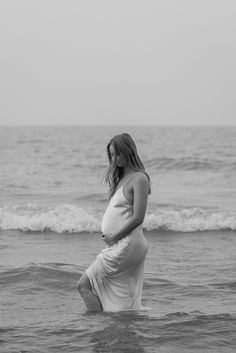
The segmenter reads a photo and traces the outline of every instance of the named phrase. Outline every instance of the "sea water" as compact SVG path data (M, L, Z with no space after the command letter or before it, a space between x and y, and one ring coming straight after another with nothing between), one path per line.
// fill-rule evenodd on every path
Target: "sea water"
M53 127L0 127L0 352L208 352L234 352L236 347L236 278L236 128L230 127ZM76 282L84 271L104 245L101 239L101 218L107 206L107 189L104 178L107 166L106 145L114 134L129 132L137 144L138 151L152 182L152 190L144 223L144 230L149 242L149 250L146 261L143 294L143 304L152 310L133 312L87 314L83 303L76 290Z

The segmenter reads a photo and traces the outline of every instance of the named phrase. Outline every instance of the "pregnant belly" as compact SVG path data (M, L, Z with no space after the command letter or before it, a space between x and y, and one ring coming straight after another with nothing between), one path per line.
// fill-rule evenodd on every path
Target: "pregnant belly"
M118 231L124 224L127 220L127 217L125 217L125 214L122 214L118 211L120 210L113 209L111 213L109 209L105 212L105 213L103 217L102 224L102 230L103 234L107 234Z
M121 224L121 220L117 217L112 217L108 216L105 214L102 221L102 233L105 234L109 234L117 231L120 224Z

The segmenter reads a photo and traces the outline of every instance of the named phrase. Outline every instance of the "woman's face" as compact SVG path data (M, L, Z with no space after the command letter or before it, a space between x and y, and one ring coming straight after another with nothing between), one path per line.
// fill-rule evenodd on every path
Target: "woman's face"
M112 163L114 163L119 167L123 167L125 166L125 162L123 156L121 155L117 155L113 146L114 145L110 145L109 149Z

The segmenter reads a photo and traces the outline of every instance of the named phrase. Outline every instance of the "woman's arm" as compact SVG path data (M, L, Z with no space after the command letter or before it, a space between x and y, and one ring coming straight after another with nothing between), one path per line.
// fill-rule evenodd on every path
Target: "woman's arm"
M147 178L144 174L140 174L142 175L137 176L134 181L132 185L133 193L133 214L125 224L120 226L122 227L116 233L108 234L103 236L104 241L109 245L113 245L114 244L124 237L129 234L143 222L145 215L147 206L147 202L149 191L149 182Z

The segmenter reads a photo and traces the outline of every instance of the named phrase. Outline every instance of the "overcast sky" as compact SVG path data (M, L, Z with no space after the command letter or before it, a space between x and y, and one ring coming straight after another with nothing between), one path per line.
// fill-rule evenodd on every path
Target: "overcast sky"
M0 0L0 124L115 124L232 125L236 125L236 0L59 0Z

